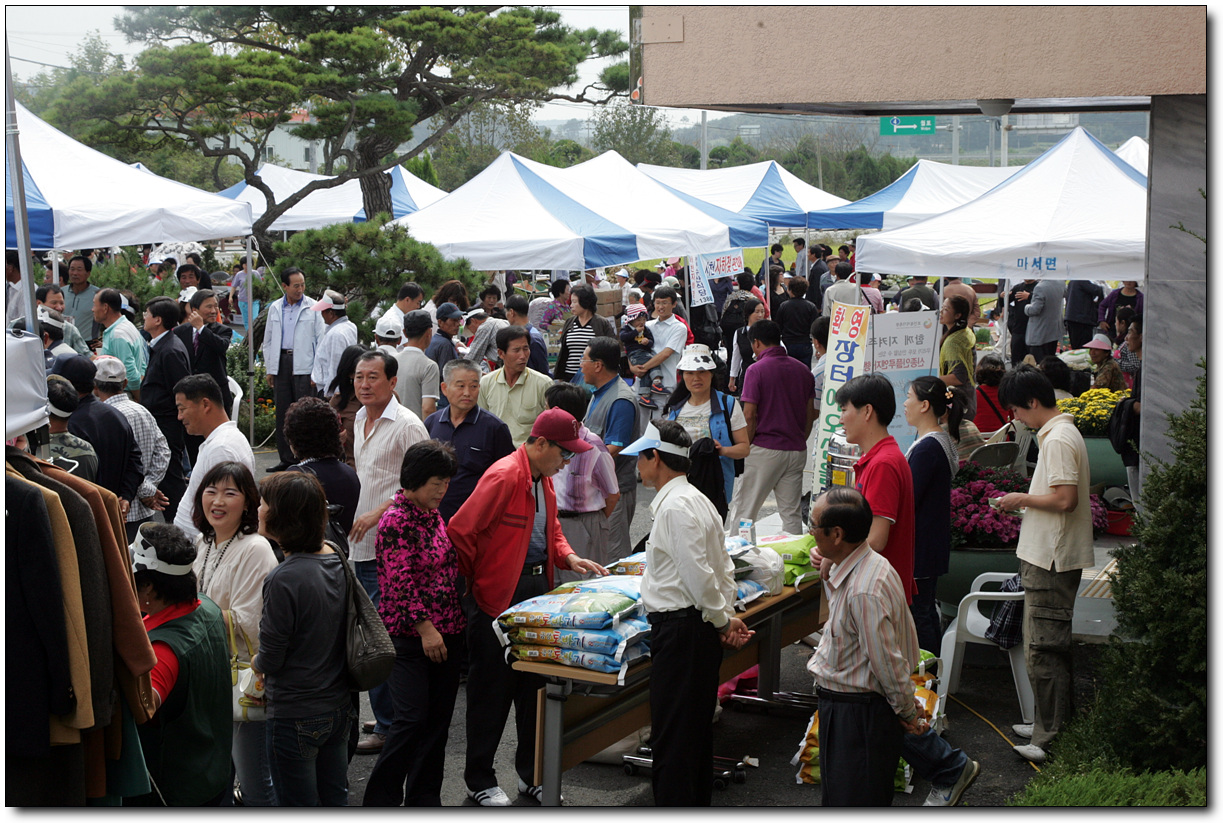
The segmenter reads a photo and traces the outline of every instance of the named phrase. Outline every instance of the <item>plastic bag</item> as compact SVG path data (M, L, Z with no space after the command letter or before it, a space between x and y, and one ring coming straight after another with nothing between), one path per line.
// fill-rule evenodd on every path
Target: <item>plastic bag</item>
M512 629L506 633L511 643L525 645L547 645L593 652L613 656L617 661L622 658L626 649L643 641L649 636L649 623L639 618L630 618L608 629L562 628L522 626Z
M736 582L737 591L736 596L735 608L741 610L745 609L747 604L767 594L767 590L762 583L755 580L745 578Z
M629 647L620 660L612 656L598 653L552 646L515 644L510 647L511 652L517 659L541 662L549 662L606 673L623 673L628 666L637 660L648 656L648 649L642 644Z
M753 571L748 575L748 579L761 583L770 595L779 595L785 582L785 571L783 561L776 551L767 547L750 546L746 551L739 555L739 559L743 560L753 566Z
M796 565L810 565L810 551L816 547L815 538L810 534L798 536L781 534L758 539L757 546L770 548L777 552L785 563Z
M646 553L644 551L629 555L617 561L606 568L614 575L628 575L639 576L644 574L646 567Z

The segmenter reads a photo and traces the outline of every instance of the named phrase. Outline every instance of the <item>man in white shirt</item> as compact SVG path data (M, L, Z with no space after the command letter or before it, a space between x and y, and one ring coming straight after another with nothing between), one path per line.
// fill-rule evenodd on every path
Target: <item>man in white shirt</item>
M713 755L712 718L715 708L723 647L738 649L754 635L734 613L735 587L732 562L726 552L722 520L706 496L687 482L691 439L678 422L665 420L648 426L644 435L621 453L636 456L643 484L658 491L650 506L655 519L646 546L646 571L641 583L641 602L650 620L652 666L650 696L653 758L652 779L655 806L709 806L713 787L708 772Z
M655 289L653 295L655 318L647 323L647 328L651 329L654 338L653 355L645 364L629 366L636 377L645 376L652 368L659 368L661 375L665 394L669 395L676 387L677 377L677 367L687 340L688 328L673 314L678 297L674 289L665 286Z
M281 271L280 280L285 296L276 300L269 306L262 349L268 384L273 389L276 414L276 438L279 461L269 472L281 472L296 461L283 435L284 415L294 401L324 388L313 384L311 378L316 352L326 329L319 314L307 311L315 302L306 295L304 275L296 266Z
M369 351L358 357L354 378L355 393L362 406L354 418L354 457L361 486L356 517L349 535L351 560L355 574L376 607L380 599L375 544L378 522L389 507L400 486L403 453L413 444L428 439L429 435L422 422L412 411L398 403L395 396L398 367L396 359L380 351ZM370 690L370 700L375 719L374 732L359 743L357 749L362 754L374 754L381 751L394 713L390 692L384 684Z
M402 319L397 320L391 316L383 315L376 323L374 332L376 349L384 352L393 357L397 355L403 338L402 329Z
M349 346L358 344L357 326L346 316L346 305L343 295L333 290L326 289L322 298L310 307L310 311L320 313L327 328L318 347L311 373L311 380L317 389L325 399L331 395L329 388L334 380L343 351Z
M423 289L417 283L410 281L402 285L397 294L396 301L382 314L380 319L386 319L402 329L403 317L410 312L422 308L424 297ZM402 348L402 341L397 348Z
M254 473L254 457L250 444L238 428L236 422L230 421L216 380L210 374L193 374L179 380L174 387L177 415L187 433L204 438L185 493L178 508L173 522L192 540L200 533L194 522L195 503L197 490L204 478L212 468L223 462L232 461L244 464Z
M1012 409L1017 420L1037 433L1039 455L1028 493L1009 493L1000 499L999 508L1004 511L1024 510L1016 554L1024 593L1023 632L1026 668L1035 698L1035 723L1012 726L1017 736L1030 738L1030 743L1013 747L1019 755L1036 764L1044 763L1048 746L1069 718L1073 703L1074 686L1071 645L1073 612L1083 569L1095 564L1090 503L1090 468L1085 443L1071 416L1058 410L1052 384L1042 372L1028 365L1007 372L999 386L999 400L1004 409Z

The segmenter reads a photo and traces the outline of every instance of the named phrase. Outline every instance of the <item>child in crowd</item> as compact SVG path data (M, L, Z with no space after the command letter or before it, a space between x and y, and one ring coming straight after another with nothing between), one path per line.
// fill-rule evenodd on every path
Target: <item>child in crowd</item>
M621 340L624 345L628 362L633 365L641 365L647 362L653 355L654 338L651 330L646 327L648 316L644 305L638 303L628 305L625 309L626 321L620 333ZM636 381L640 404L653 408L655 404L651 397L651 384L656 384L658 388L662 389L662 377L657 369L652 369Z

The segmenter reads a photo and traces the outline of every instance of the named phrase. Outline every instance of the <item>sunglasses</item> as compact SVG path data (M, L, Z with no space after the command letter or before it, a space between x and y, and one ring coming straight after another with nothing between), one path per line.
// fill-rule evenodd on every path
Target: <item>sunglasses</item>
M557 444L559 450L561 455L562 459L567 462L573 459L575 455L575 453L564 448Z

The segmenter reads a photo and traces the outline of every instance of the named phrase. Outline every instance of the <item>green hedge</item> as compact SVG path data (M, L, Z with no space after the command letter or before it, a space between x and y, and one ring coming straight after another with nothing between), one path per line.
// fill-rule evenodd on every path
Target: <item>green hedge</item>
M1009 806L1086 806L1095 807L1118 806L1168 807L1206 806L1206 769L1199 768L1187 773L1178 771L1136 774L1123 770L1093 769L1087 773L1048 780L1034 779L1023 792L1008 802Z

